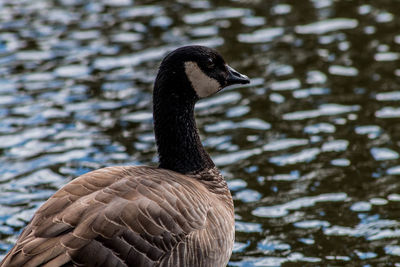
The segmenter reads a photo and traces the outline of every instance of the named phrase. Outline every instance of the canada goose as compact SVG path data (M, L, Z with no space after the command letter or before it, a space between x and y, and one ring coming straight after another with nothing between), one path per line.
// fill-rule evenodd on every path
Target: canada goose
M194 105L199 99L212 95L228 85L249 83L249 79L228 66L217 51L203 46L186 46L169 53L161 63L154 87L153 98L154 127L159 157L159 167L137 166L120 166L103 168L80 176L67 184L59 190L42 205L19 237L15 245L2 261L1 266L146 266L226 266L230 257L234 240L234 214L232 198L224 179L201 144L194 118Z

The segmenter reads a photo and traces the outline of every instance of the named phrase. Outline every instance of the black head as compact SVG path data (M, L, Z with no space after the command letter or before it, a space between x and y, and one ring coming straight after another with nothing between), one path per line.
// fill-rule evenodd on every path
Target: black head
M169 83L170 87L175 82L174 90L181 90L177 87L183 88L180 83L184 80L190 84L193 92L197 98L203 98L211 95L217 92L227 86L235 84L245 84L250 82L248 77L239 73L225 63L224 59L222 57L216 50L202 46L186 46L177 49L167 55L162 62L156 82L156 88L158 83ZM180 92L185 93L189 92Z
M161 63L154 87L153 96L153 109L155 134L161 168L169 169L182 173L195 173L201 170L213 168L214 164L202 145L198 133L194 117L194 105L198 99L212 95L228 85L249 83L249 78L237 72L227 65L220 54L216 50L201 46L186 46L177 49L167 55Z

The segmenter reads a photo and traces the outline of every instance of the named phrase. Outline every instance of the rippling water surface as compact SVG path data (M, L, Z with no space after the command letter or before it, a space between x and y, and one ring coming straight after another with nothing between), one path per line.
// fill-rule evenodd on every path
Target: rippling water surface
M217 48L231 65L252 78L251 85L227 89L197 105L197 120L204 144L227 179L235 200L236 222L236 241L230 266L400 266L400 38L399 1L290 0L174 1L115 0L111 1L55 0L0 0L0 254L4 256L37 208L62 185L79 175L104 166L128 164L156 164L155 145L152 131L151 100L152 85L160 59L171 49L188 44L201 44Z

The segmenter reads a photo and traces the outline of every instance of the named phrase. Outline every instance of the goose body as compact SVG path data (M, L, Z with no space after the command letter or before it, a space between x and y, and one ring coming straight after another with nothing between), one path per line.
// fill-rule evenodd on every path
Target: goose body
M214 49L198 46L189 46L180 48L170 53L162 62L156 80L154 90L154 126L160 163L160 167L136 166L123 166L109 167L90 172L75 179L60 189L41 206L0 265L5 266L151 266L226 266L231 255L234 239L234 214L232 198L224 179L201 144L194 119L194 105L198 99L211 95L231 84L249 82L247 77L238 73L224 63L222 58Z

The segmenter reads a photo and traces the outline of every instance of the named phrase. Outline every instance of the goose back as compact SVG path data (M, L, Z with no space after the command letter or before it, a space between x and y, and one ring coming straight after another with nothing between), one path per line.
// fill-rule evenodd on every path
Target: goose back
M225 181L215 168L193 177L158 168L139 166L133 167L109 167L88 173L77 178L56 192L37 212L31 222L20 236L15 246L6 257L1 266L60 266L64 265L91 266L226 266L230 256L234 238L233 202Z

